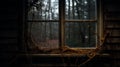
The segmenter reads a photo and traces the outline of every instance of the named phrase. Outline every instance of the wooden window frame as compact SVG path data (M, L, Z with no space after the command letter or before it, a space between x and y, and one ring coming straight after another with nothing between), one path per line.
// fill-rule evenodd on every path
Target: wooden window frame
M63 51L64 48L62 47L65 47L65 23L68 22L80 22L78 23L85 22L89 22L87 23L92 22L98 23L97 24L97 33L98 37L96 38L99 40L96 40L100 42L98 43L101 43L101 39L102 39L104 35L103 34L103 26L101 25L103 25L102 21L103 23L102 14L102 9L101 4L101 0L97 1L99 0L96 0L96 4L97 10L96 8L97 12L97 19L93 20L65 20L65 0L60 1L60 0L59 1L59 20L29 20L25 21L27 22L27 24L32 22L36 23L45 22L59 22L59 32L60 30L59 36L59 40L60 38L59 43L59 47L60 51L62 49ZM93 50L97 48L99 45L100 44L96 44L96 47L94 48L89 48L91 47L85 48L87 47L83 48L85 47L79 48L70 48L73 49L77 50L86 49L84 50L89 49L93 49Z

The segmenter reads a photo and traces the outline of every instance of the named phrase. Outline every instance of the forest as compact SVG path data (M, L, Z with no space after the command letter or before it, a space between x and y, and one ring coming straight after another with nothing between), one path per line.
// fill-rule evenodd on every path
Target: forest
M83 48L96 47L98 37L97 32L98 34L97 23L98 25L97 18L97 13L96 0L65 0L65 3L63 4L65 9L64 8L64 13L65 15L61 16L59 11L62 10L59 8L60 3L59 2L63 0L28 0L28 16L27 14L28 22L28 35L29 33L31 37L34 42L42 49L50 49L59 48L59 42L61 35L58 33L63 32L64 34L64 38L65 42L64 44L70 47L75 48ZM62 22L64 25L64 31L59 31L61 30L60 26L61 24L60 19L61 21L60 17L62 17L64 16L64 22Z

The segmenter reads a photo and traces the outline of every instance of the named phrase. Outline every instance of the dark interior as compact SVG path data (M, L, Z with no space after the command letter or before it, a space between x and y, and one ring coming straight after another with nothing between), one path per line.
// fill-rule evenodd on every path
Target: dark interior
M105 41L101 49L95 57L87 61L85 61L91 57L83 56L85 55L81 56L72 54L71 56L61 55L48 55L50 54L45 55L41 55L37 53L31 54L30 53L28 54L25 50L28 48L22 48L28 46L23 45L26 38L23 37L28 35L24 34L25 32L27 27L25 25L27 21L26 20L27 17L25 16L26 12L26 6L27 0L2 0L0 4L1 6L0 11L1 9L0 18L1 16L0 21L0 67L51 67L55 66L56 67L120 67L120 7L119 9L120 4L119 0L99 0L101 1L101 5L100 7L102 8L101 13L103 25L103 33L109 32L110 33L106 36Z

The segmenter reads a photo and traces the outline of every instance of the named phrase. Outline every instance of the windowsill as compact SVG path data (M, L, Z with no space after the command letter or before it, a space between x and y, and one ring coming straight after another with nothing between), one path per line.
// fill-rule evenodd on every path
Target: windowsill
M19 54L22 56L27 56L40 57L49 57L47 56L52 57L72 57L77 56L82 57L86 57L86 55L84 54ZM100 57L110 56L110 54L102 53L104 54L97 53L96 56L102 56Z
M64 47L62 50L58 49L54 49L46 51L44 50L38 50L40 49L36 50L26 51L26 54L29 55L29 54L32 55L30 54L35 55L43 55L50 56L48 55L52 56L50 55L55 56L63 55L66 56L82 56L88 54L92 52L94 52L98 49L94 48L88 48L84 49L76 48L70 48Z

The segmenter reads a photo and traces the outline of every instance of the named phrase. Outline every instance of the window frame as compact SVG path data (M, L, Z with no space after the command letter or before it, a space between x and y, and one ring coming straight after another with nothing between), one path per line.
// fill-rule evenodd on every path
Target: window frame
M85 22L89 23L90 21L90 23L95 22L97 23L97 27L98 25L98 11L97 10L98 4L97 0L96 1L96 7L95 5L96 12L95 10L97 17L96 15L97 19L93 20L69 20L67 19L66 21L65 14L65 0L61 1L59 3L59 13L62 13L58 16L63 18L59 18L60 21L61 19L60 23L60 27L61 31L64 31L64 32L61 32L61 43L60 41L61 45L60 44L62 50L62 47L66 46L65 43L65 24L67 22L71 22L76 23L76 22L80 23ZM78 47L76 48L72 47L69 48L77 50L86 49L96 49L98 45L97 46L97 41L96 42L96 43L95 47ZM98 41L98 38L96 35L96 41L97 39ZM97 28L97 34L98 32L98 26ZM61 5L61 3L62 3L62 4ZM61 7L60 8L60 6L61 6ZM60 11L60 9L61 9L61 10Z
M64 32L60 32L59 35L59 49L63 49L63 47L67 46L65 44L65 23L68 22L80 22L78 23L85 22L96 22L97 24L97 33L96 34L98 35L96 39L97 40L97 44L96 44L95 48L88 47L88 48L87 47L83 48L85 47L71 48L72 49L79 50L83 49L96 49L101 43L101 39L102 39L104 35L103 34L103 26L101 25L103 25L102 21L103 23L102 14L102 9L101 5L102 7L101 2L102 1L98 0L100 1L96 0L96 6L97 10L96 8L97 12L96 10L97 14L97 19L93 20L65 20L65 0L60 1L60 0L59 1L59 20L27 20L26 23L27 21L26 25L29 23L33 22L37 23L37 22L41 23L39 22L49 22L47 21L52 22L59 22L59 31L64 31ZM98 3L99 2L101 3Z

